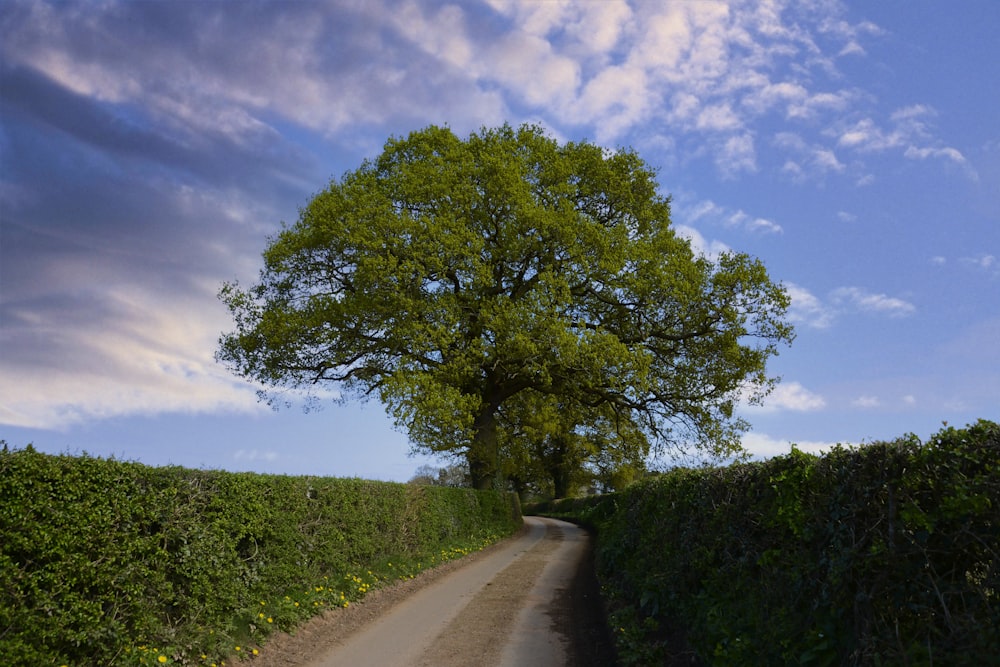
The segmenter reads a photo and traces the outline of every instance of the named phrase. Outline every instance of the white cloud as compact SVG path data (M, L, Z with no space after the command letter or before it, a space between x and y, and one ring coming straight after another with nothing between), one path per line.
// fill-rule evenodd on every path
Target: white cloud
M834 93L824 92L813 94L800 101L789 103L787 114L790 119L813 119L824 111L844 111L853 100L855 96L851 91L839 91Z
M818 298L805 288L792 283L785 283L785 288L791 300L791 304L788 313L789 320L795 324L800 324L814 328L823 329L828 328L835 319L835 313L833 309L826 305Z
M964 267L992 275L1000 275L1000 261L995 255L987 253L982 253L977 255L957 258L958 264ZM950 261L947 257L941 256L932 256L929 261L932 265L941 267L947 265Z
M397 30L410 38L426 52L456 68L465 68L471 65L475 49L467 35L464 13L460 7L448 5L441 8L432 16L425 15L421 7L415 2L411 1L403 4L387 17L393 23Z
M693 251L697 255L702 255L712 261L716 261L721 254L731 252L731 248L721 241L714 240L709 243L700 232L694 228L683 224L678 224L673 227L675 232L680 236L689 240Z
M743 447L755 458L763 459L790 454L793 445L800 451L812 454L821 454L835 447L835 443L777 438L764 434L751 433L744 434L742 441Z
M786 283L785 287L791 299L788 317L792 323L820 329L829 328L838 316L850 312L867 312L894 317L905 317L916 313L916 307L910 302L883 294L873 293L858 287L841 287L831 291L827 300L823 300L813 294L807 289L793 283Z
M763 83L758 88L752 89L742 101L743 104L757 113L763 113L774 107L784 105L787 115L792 116L791 108L800 108L809 97L808 89L797 83L789 82L772 83L768 81Z
M819 145L807 143L801 136L793 132L784 131L775 135L774 144L794 155L796 159L786 161L782 171L789 174L796 180L804 180L808 177L821 177L828 172L842 172L847 168L838 158L834 151Z
M571 121L583 123L592 122L597 126L597 136L599 141L610 141L627 130L647 115L651 99L647 90L647 74L644 69L628 66L613 66L605 69L586 84L578 100L573 103L570 117Z
M839 161L835 154L832 150L822 149L816 149L813 153L813 161L820 170L844 171L845 165Z
M237 461L248 461L250 462L259 460L271 462L276 461L279 457L278 453L273 451L262 451L255 449L248 450L240 449L233 454L233 458Z
M677 80L682 59L691 47L693 37L691 24L688 18L686 8L680 4L670 4L663 7L662 12L644 16L641 22L643 29L630 55L630 60L669 80Z
M978 175L961 151L953 147L941 145L940 141L934 138L930 120L938 114L932 107L918 104L898 109L890 114L891 130L880 127L869 117L839 131L837 141L838 146L858 151L862 153L874 153L901 148L904 158L915 160L941 159L963 167L967 175L974 180L978 180Z
M911 159L916 159L921 160L929 158L942 158L950 160L960 165L964 165L968 162L959 150L950 147L938 148L918 148L912 145L907 147L904 153L904 157Z
M812 145L806 155L780 156L777 166L797 179L816 173L847 171L835 147L865 153L898 147L914 160L939 159L969 167L963 152L934 139L929 122L936 110L921 103L897 109L887 120L848 113L856 102L872 98L866 91L844 89L835 65L838 54L863 55L865 43L882 32L871 22L850 23L839 3L756 2L748 0L650 3L603 0L599 2L488 0L486 10L459 3L429 6L416 0L391 4L376 2L330 7L304 2L268 21L268 34L254 33L254 51L266 67L237 67L232 56L260 26L250 18L200 22L190 44L132 49L137 56L128 60L78 56L59 46L78 28L55 10L37 9L33 23L6 51L84 95L125 104L141 102L187 126L212 124L236 141L244 131L269 132L275 116L330 135L355 122L378 123L397 117L470 126L531 114L550 124L582 125L602 143L620 142L642 124L654 121L700 139L678 149L708 155L723 175L734 178L762 167L755 143L761 119L775 112L805 131L846 116L855 124L833 130L833 146ZM342 38L332 44L329 35L334 26L345 26ZM201 44L212 45L205 59L195 60Z
M729 228L738 229L752 233L782 233L783 229L781 225L771 220L761 217L752 216L741 209L733 210L717 204L710 200L702 200L693 204L684 202L682 197L674 200L673 209L674 219L682 224L690 225L700 221L707 223L722 225Z
M877 408L882 404L879 398L875 396L863 395L853 400L851 404L856 407L867 409Z
M750 409L765 412L788 411L804 412L820 410L826 406L826 401L822 396L810 391L798 382L782 382L765 398L761 406L751 406Z
M36 364L32 373L21 372L17 359L3 358L0 362L0 423L29 428L62 429L81 422L132 414L227 412L255 412L265 409L257 401L253 387L231 375L213 359L216 333L229 325L220 305L166 293L146 293L138 288L112 288L101 299L108 314L104 319L76 320L67 331L69 312L56 316L43 312L15 313L15 319L30 325L31 336L47 341L49 358ZM11 322L9 343L16 334L17 322Z
M969 257L960 259L962 262L982 269L989 269L996 265L997 260L995 256L987 254L983 254L976 257Z
M625 0L608 0L601 2L584 3L579 9L581 14L577 19L567 22L566 29L568 33L574 36L587 52L594 54L605 54L613 49L621 38L629 21L632 17L632 11Z
M903 138L899 132L887 132L877 127L872 119L867 118L857 122L852 126L842 131L838 140L838 145L863 151L880 151L899 146L903 143Z
M531 106L548 106L558 109L567 105L573 100L580 82L580 71L578 63L572 59L556 52L549 41L539 36L525 32L510 34L499 39L488 51L485 62L481 64L485 77L501 83Z
M742 122L727 103L722 103L704 107L698 112L695 123L695 127L700 130L719 131L724 131L737 130L742 126Z
M726 139L716 155L716 163L721 173L725 176L732 177L744 171L751 172L757 171L756 156L753 137L748 132L743 134L731 136Z
M844 287L834 290L831 295L833 302L839 305L848 305L862 311L886 314L892 317L902 317L910 315L916 312L916 308L913 304L901 299L883 294L871 293L864 289L856 287Z
M976 256L964 257L959 260L962 265L967 266L995 277L1000 275L1000 262L997 257L991 254L984 253Z
M797 180L805 178L805 173L803 167L793 160L787 160L784 164L781 170L784 173L791 175L791 177Z
M783 230L781 226L773 221L762 218L755 218L747 214L742 210L738 210L727 218L725 224L731 227L738 227L751 232L776 233L781 233Z
M689 210L685 211L687 221L693 222L707 216L720 216L725 215L725 209L717 205L712 200L703 200Z
M512 32L530 36L539 42L506 53L518 61L510 66L530 77L550 69L552 57L571 57L579 67L575 80L563 72L563 81L576 80L572 93L568 84L547 99L540 92L551 91L551 83L539 83L534 94L524 94L531 87L509 73L483 77L503 84L554 118L592 127L601 142L616 142L641 124L654 120L703 139L692 154L708 153L722 175L732 178L759 168L754 136L759 119L775 112L808 128L825 117L842 116L858 99L866 99L864 91L844 90L834 62L837 53L863 54L863 42L879 31L873 24L852 24L842 19L839 6L816 4L803 7L779 3L704 0L686 3L560 2L495 1L488 4L511 22ZM807 158L785 162L785 170L844 171L846 167L830 146L813 146ZM477 59L476 72L500 70L497 52ZM856 145L851 138L866 129L863 123L857 130L845 130L845 146ZM908 122L920 109L900 110L896 122Z

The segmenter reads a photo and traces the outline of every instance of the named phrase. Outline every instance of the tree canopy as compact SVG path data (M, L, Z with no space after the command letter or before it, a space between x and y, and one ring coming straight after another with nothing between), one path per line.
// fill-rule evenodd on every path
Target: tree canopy
M224 284L220 296L234 316L235 330L222 336L217 357L237 373L273 389L333 385L346 397L378 397L417 450L464 454L475 486L485 488L504 474L501 409L526 424L521 406L547 400L571 407L580 424L607 429L619 424L631 442L639 430L658 451L693 446L718 455L739 450L739 436L749 426L733 412L737 401L759 402L775 384L765 364L794 334L784 319L789 297L759 260L733 251L710 261L671 228L669 199L659 193L653 170L631 149L610 151L588 142L560 143L535 126L503 126L462 137L435 125L386 142L383 153L333 181L300 211L299 219L268 241L259 281L246 289L235 283Z

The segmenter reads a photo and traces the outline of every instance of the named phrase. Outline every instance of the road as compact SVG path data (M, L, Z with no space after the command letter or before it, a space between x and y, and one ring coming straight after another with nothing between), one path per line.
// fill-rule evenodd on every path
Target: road
M602 650L580 644L594 641L579 635L598 635L578 616L600 608L595 589L580 584L590 555L588 534L573 524L546 518L525 517L526 530L486 554L454 570L403 598L354 632L317 652L303 664L309 667L469 667L569 667L608 664L606 655L598 655Z

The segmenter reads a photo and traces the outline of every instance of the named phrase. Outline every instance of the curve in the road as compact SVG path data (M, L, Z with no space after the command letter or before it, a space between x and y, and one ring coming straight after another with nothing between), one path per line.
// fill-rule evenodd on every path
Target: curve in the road
M502 548L451 573L402 601L373 623L346 639L343 643L309 663L308 667L410 667L417 666L450 667L454 666L509 667L532 665L536 667L564 667L568 659L568 639L556 622L558 614L553 609L561 591L569 587L588 548L586 532L572 524L546 518L525 517L527 530Z

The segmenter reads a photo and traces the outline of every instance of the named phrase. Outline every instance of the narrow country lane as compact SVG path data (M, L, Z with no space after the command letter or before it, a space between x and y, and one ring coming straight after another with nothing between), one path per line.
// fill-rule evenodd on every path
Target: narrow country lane
M598 664L589 647L578 646L581 625L576 617L583 607L599 605L595 590L580 595L579 576L589 554L588 533L573 524L546 518L525 517L526 530L483 557L470 562L411 594L353 633L316 654L304 664L310 667L467 667L472 664L481 667L557 667Z

